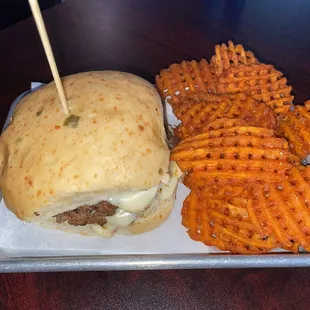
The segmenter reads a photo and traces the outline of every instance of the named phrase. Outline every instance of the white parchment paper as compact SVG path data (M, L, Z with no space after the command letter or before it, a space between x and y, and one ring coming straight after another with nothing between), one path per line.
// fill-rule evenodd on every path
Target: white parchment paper
M167 222L158 228L150 232L141 235L133 236L116 236L111 238L93 237L88 237L47 229L31 224L25 223L16 218L14 214L9 211L2 200L0 204L0 256L43 256L58 255L62 256L75 255L89 255L106 254L110 255L125 254L163 254L198 253L219 252L215 248L207 247L203 244L190 239L181 223L181 210L183 201L190 191L183 184L179 184L175 206ZM166 111L169 124L173 126L177 125L178 121L173 114L170 105L166 103ZM32 87L38 87L39 83L32 83Z

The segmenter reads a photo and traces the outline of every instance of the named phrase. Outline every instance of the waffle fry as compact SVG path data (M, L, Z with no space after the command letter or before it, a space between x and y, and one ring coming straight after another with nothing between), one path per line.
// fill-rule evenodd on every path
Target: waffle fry
M281 118L285 116L289 110L294 97L291 94L292 87L287 85L287 80L280 71L276 70L272 65L260 64L255 64L250 66L244 65L240 65L237 67L230 67L217 77L216 86L217 93L221 94L240 93L244 93L251 96L257 101L265 103L275 110L276 114Z
M198 91L196 92L189 93L185 96L187 97L180 97L180 100L184 102L189 101L190 101L193 103L200 103L198 102L204 103L221 102L223 99L224 98L229 96L225 95L221 95L215 94L208 92L209 93Z
M182 223L188 230L188 234L193 240L200 241L209 246L215 246L224 251L230 251L234 253L263 253L269 251L279 246L273 237L264 235L260 227L257 228L252 224L246 207L228 202L206 199L200 192L194 191L186 198L182 211Z
M191 93L202 92L206 92L206 93L215 91L214 80L210 70L208 62L204 58L199 62L194 60L190 61L184 61L180 64L173 64L167 69L162 70L156 77L156 81L157 87L163 99L169 97L169 102L173 107L177 105L180 101L180 97L187 97L187 95Z
M210 122L208 125L203 128L202 127L201 133L210 131L211 130L227 129L238 126L238 127L243 126L248 126L249 124L244 119L238 118L220 118Z
M190 94L186 97L180 97L180 100L178 105L173 107L173 112L176 117L183 122L184 121L191 115L195 116L195 114L199 112L204 107L209 104L219 104L224 101L227 101L230 97L226 95L216 95L208 93L198 92Z
M286 138L289 142L290 147L292 152L298 156L301 160L305 158L310 152L310 134L309 130L310 126L310 113L306 107L300 106L295 106L293 111L290 111L285 119L284 119L279 122L279 126L276 131L276 133L278 136Z
M179 142L179 144L174 148L173 153L182 149L187 148L191 148L193 144L198 143L204 141L204 146L214 147L217 146L225 146L246 147L244 146L251 147L256 146L260 148L271 148L276 147L283 148L287 151L289 149L288 144L286 140L280 138L276 138L272 129L262 128L258 127L244 126L233 126L227 128L225 127L218 129L212 127L210 128L206 127L204 132L198 135L189 137Z
M302 166L304 167L299 167L300 172L305 181L310 184L310 166L305 166L307 167Z
M198 134L211 122L217 119L226 118L240 118L245 120L249 125L274 129L276 128L276 120L274 112L269 106L258 102L251 98L242 94L237 94L229 96L223 97L221 101L219 102L198 103L194 104L190 102L186 106L186 103L182 103L182 109L183 107L182 115L178 117L182 120L182 124L175 130L175 135L181 139L183 139L188 136Z
M285 225L284 221L286 217L281 218L279 215L279 211L278 207L271 202L270 197L271 196L269 186L266 188L258 187L256 190L257 199L257 203L254 204L254 212L257 216L257 220L260 222L262 227L269 233L274 234L278 241L281 246L285 248L289 248L293 246L292 240L292 233L290 229ZM284 229L287 232L284 235ZM282 199L277 199L280 200L282 203Z
M263 182L267 179L271 182L279 182L286 178L286 172L294 166L299 164L299 159L289 151L288 144L286 140L273 136L273 130L264 128L245 126L237 126L235 127L210 130L202 134L187 138L181 141L172 151L171 156L171 160L176 161L181 170L187 174L184 179L184 184L192 190L220 185L223 186L231 184L238 185L242 185L247 182Z
M255 213L262 226L268 233L273 234L282 248L289 249L294 248L293 251L297 251L298 246L303 246L308 252L310 249L310 218L309 205L310 193L309 195L310 186L303 178L299 170L295 167L290 170L288 178L278 183L270 183L265 185L264 189L260 188L255 190L257 202L255 205Z
M210 187L192 191L188 199L190 203L186 201L182 211L183 223L192 239L203 242L207 245L213 246L236 253L262 253L280 247L297 253L300 245L309 251L310 241L310 215L307 204L310 194L307 194L300 198L293 186L309 190L309 184L305 182L297 168L293 168L289 179L283 179L281 183L277 182L265 183L251 183L237 187L233 184L225 185L220 184Z
M243 46L239 44L235 46L232 41L228 41L228 47L226 44L216 45L215 50L215 55L211 58L210 65L214 74L219 75L225 70L233 66L235 67L241 65L239 64L248 65L257 64L258 62L253 53L249 51L245 51Z

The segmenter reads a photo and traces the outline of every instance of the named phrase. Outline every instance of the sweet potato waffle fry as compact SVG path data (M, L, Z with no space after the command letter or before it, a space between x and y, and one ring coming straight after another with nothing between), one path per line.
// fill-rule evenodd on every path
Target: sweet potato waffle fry
M157 87L159 91L163 98L167 98L169 95L169 102L173 107L179 103L181 97L187 97L191 93L195 93L201 91L206 92L215 92L214 80L210 70L208 62L204 59L199 62L194 60L190 61L184 61L180 64L173 64L167 69L162 70L156 77L156 81Z
M179 102L178 105L174 106L173 111L176 117L183 122L184 121L190 116L195 116L195 114L199 112L204 107L209 104L219 104L225 101L229 100L229 96L225 95L216 95L208 93L201 92L197 92L197 93L190 94L186 97L181 97Z
M231 171L226 172L224 171L214 171L208 172L196 170L187 174L185 177L183 182L186 186L192 190L204 188L204 187L208 188L215 185L222 186L233 184L236 186L241 186L245 183L260 183L267 179L271 182L280 182L283 178L283 174L279 174L271 172L265 171L257 171L257 170L249 172L247 171L239 171L241 172Z
M226 129L227 129L238 126L247 126L249 125L248 122L243 119L239 118L219 118L211 122L201 130L201 133L213 130Z
M224 97L220 102L194 103L190 102L183 102L180 106L182 113L179 113L179 119L183 122L175 131L176 136L182 139L188 136L198 134L211 122L217 119L226 118L240 118L245 120L249 125L276 129L276 120L275 115L272 109L263 103L259 103L250 97L242 94L237 94Z
M287 170L285 178L273 179L266 178L258 182L251 181L240 183L235 182L231 178L229 183L220 182L216 182L205 187L199 188L196 183L193 193L200 193L199 200L200 208L206 208L205 214L208 214L208 221L216 222L225 219L224 215L230 215L236 217L243 223L249 222L251 225L251 232L255 232L259 238L273 240L274 248L280 247L297 253L300 246L310 252L310 186L305 177L310 175L309 167L305 168L292 167L291 169ZM213 239L196 239L210 245L215 245L219 248L229 250L233 252L243 253L249 250L255 253L257 249L253 248L254 243L238 238L241 243L239 248L227 248L227 242L232 242L221 238L222 243L218 243L213 236ZM186 219L183 223L184 227L195 229L194 220ZM188 217L192 216L187 206L183 212ZM260 250L270 251L269 248L260 244ZM234 224L236 221L230 222L227 217L224 225ZM216 235L212 226L209 230ZM201 227L196 226L200 232ZM216 206L217 212L213 212ZM195 238L195 233L191 233ZM246 251L241 247L246 247Z
M269 251L273 248L281 247L294 252L298 252L299 245L308 251L310 250L310 213L308 209L310 196L309 192L310 186L303 178L298 168L292 168L287 179L277 182L264 182L243 184L238 187L232 182L228 185L219 184L200 189L196 189L191 192L199 197L196 201L197 206L185 203L182 211L183 219L183 225L188 228L192 238L208 245L214 245L223 250L240 253ZM224 234L231 230L229 236L236 239L240 242L237 247L235 243L232 247L232 240L228 238L223 238L223 232L222 227L215 227L214 223L224 226L225 230ZM201 223L200 214L205 216L207 223L203 227ZM251 240L246 240L242 235L245 231ZM197 207L200 212L193 212ZM207 231L204 227L209 224ZM237 195L233 192L237 188ZM237 231L237 235L232 234Z
M265 184L264 188L256 188L254 192L256 196L256 203L253 205L255 214L258 220L267 232L274 235L280 246L287 249L294 247L296 252L298 246L301 246L308 251L310 250L310 214L309 210L310 194L310 185L306 182L298 168L294 167L288 171L288 178L283 180L282 182Z
M235 126L235 127L210 130L204 133L182 140L172 151L170 159L176 161L181 170L187 174L184 181L187 186L192 189L206 185L210 186L222 182L227 183L232 182L238 184L249 181L258 180L262 181L266 179L277 181L284 178L286 171L299 162L298 158L289 151L288 144L286 140L274 136L274 131L270 129L246 126Z
M279 122L279 125L276 131L277 135L285 138L289 141L289 145L293 153L295 154L302 160L310 154L310 113L306 106L295 106L293 110L289 112L285 118Z
M280 71L276 70L272 65L260 64L250 65L252 66L240 65L237 67L230 67L217 77L216 86L217 93L221 94L240 93L244 93L250 96L260 102L264 102L272 108L280 118L285 116L289 110L294 98L291 94L292 87L287 85L287 80Z
M305 181L310 184L310 166L305 166L307 167L299 167L300 172Z
M188 233L193 240L200 241L209 246L215 246L222 250L237 253L265 253L279 246L272 236L265 236L260 227L256 228L251 221L250 217L247 210L247 204L251 203L251 199L246 199L247 202L245 206L241 204L225 201L221 199L217 200L207 198L202 194L205 192L196 191L192 191L185 201L182 211L183 225L188 229Z
M220 45L216 45L215 50L215 55L211 57L210 65L214 74L219 75L225 70L233 66L235 67L241 65L239 64L248 65L257 64L259 61L255 57L253 53L249 51L245 51L243 46L239 44L235 46L232 41L228 41L228 46L224 43Z

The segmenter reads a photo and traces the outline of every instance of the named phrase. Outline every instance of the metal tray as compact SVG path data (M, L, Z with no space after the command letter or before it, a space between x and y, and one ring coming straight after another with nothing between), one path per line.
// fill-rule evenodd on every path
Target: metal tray
M68 271L126 270L145 270L168 269L192 269L215 268L258 268L281 267L305 267L310 266L310 254L305 253L295 254L284 252L276 253L258 255L240 255L224 253L202 254L180 254L158 255L154 254L150 255L109 255L87 256L67 256L33 257L8 257L0 256L0 272L45 272ZM25 92L15 99L11 107L4 126L3 130L7 127L13 114L15 108L21 99L28 94L40 87L40 86Z

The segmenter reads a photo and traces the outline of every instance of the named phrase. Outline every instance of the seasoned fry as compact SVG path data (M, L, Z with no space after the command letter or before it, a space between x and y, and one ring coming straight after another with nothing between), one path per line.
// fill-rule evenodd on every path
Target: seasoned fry
M310 113L305 106L295 106L293 111L291 111L287 114L286 118L280 121L276 133L278 136L286 138L288 140L291 151L298 156L301 160L310 154L310 130L309 132L310 124Z
M159 75L156 76L156 81L157 87L160 93L163 98L167 98L169 95L169 103L174 107L180 102L180 98L186 96L191 93L195 93L199 91L206 92L215 92L215 89L213 75L211 74L208 62L204 58L199 62L194 60L190 61L184 61L180 64L173 64L167 69L162 70Z
M200 102L204 103L215 102L220 102L225 98L230 96L224 95L214 94L209 92L197 91L198 92L186 93L188 94L184 97L180 97L181 100L184 101Z
M249 124L244 119L238 118L220 118L210 122L208 125L201 130L202 133L205 132L212 130L217 130L226 128L226 129L238 126L248 126Z
M211 57L210 65L214 74L219 75L225 70L233 66L235 67L241 64L246 65L257 64L258 62L253 53L249 51L245 51L242 45L239 44L235 46L232 41L228 41L228 46L224 43L220 45L216 45L215 50L215 55Z
M187 174L184 179L183 183L189 188L193 190L194 189L213 186L215 185L224 186L232 184L236 186L242 186L245 182L252 183L261 183L267 179L271 182L277 182L282 181L284 177L282 173L278 173L265 171L236 171L232 169L232 171L224 172L226 171L211 171L209 172L196 170Z
M183 225L188 229L188 233L192 239L202 242L209 246L216 246L221 249L230 251L236 253L263 253L269 251L279 246L272 236L266 237L260 228L257 230L251 222L246 208L231 203L207 199L206 197L201 198L201 192L193 191L186 199L182 211Z
M221 184L223 186L231 184L238 185L242 185L247 182L262 182L267 179L271 182L278 182L286 179L286 171L299 164L299 159L289 151L287 141L280 138L276 138L273 134L273 130L258 127L242 126L237 126L229 128L223 128L215 130L210 130L202 134L187 138L181 141L172 151L171 156L171 160L176 161L181 170L187 174L183 183L191 189L197 189Z
M209 130L201 134L189 137L179 142L181 143L178 144L183 144L192 141L207 139L226 137L231 137L231 136L235 137L242 136L243 138L247 136L251 136L264 138L275 137L274 134L274 130L270 129L257 127L247 126L238 126L234 127L228 128L223 128L216 130ZM287 142L283 139L282 140L287 146Z
M187 121L189 117L193 117L207 105L210 104L220 104L221 102L229 100L230 95L215 95L208 93L197 92L199 93L190 94L186 97L180 97L179 105L174 105L173 111L176 117L183 122Z
M219 164L224 164L229 159L234 160L238 167L238 160L246 160L250 166L255 164L255 160L264 161L264 165L269 164L265 161L274 160L282 165L288 164L297 163L298 159L288 151L288 144L284 139L276 138L273 134L273 130L258 127L242 126L236 126L236 127L216 129L217 130L210 130L202 134L187 138L183 140L172 150L171 159L176 161L181 168L182 162L187 161L194 163L200 160L204 160L208 161L213 160Z
M276 120L274 112L271 108L263 103L260 103L250 97L241 94L231 95L232 96L223 97L221 102L196 103L196 104L185 102L180 105L183 109L182 114L178 116L182 120L182 124L175 130L175 133L181 140L188 136L198 134L211 122L217 119L224 118L240 118L245 120L249 125L274 129L276 128Z
M303 166L301 167L302 166L298 167L302 176L306 182L310 184L310 166L306 166L306 167Z
M244 65L240 65L237 67L230 67L217 77L216 86L216 91L220 94L243 93L251 96L257 101L266 103L270 107L275 110L276 114L281 118L285 116L289 110L294 97L291 94L292 87L287 85L287 80L280 71L276 70L272 65L260 64L255 64L250 66Z
M310 185L304 181L298 169L292 168L292 173L288 180L284 180L281 182L272 184L266 184L264 190L260 193L256 207L255 213L260 215L260 220L265 228L270 233L274 233L275 237L283 248L289 248L291 243L292 247L297 245L302 246L308 251L310 250L310 214L308 208L308 200L310 195L306 192L301 192L297 190L297 187L310 190Z
M267 185L263 186L257 186L254 190L256 197L256 203L252 205L254 209L254 213L256 216L258 221L267 234L272 234L276 239L279 242L280 246L286 249L290 249L295 248L295 243L292 238L292 233L290 228L286 227L285 221L285 217L281 218L277 205L275 205L273 201L270 200L271 193Z
M310 171L310 167L306 167L301 169L298 169L301 167L298 166L293 168L289 170L287 174L288 176L288 180L290 184L294 186L296 192L304 199L305 204L306 208L310 206L310 190L309 185L310 187L309 181Z
M239 253L260 252L268 251L279 246L290 251L298 252L298 246L302 246L308 251L310 244L310 214L302 198L292 189L293 185L286 179L281 182L268 183L248 184L248 189L236 187L227 184L224 191L223 186L218 184L212 187L194 190L186 200L182 211L183 225L189 229L190 236L195 240L201 241L210 246L214 245L223 250ZM293 167L295 180L299 170ZM237 201L236 192L239 199Z
M182 169L182 164L184 161L188 161L194 166L197 161L205 159L205 164L214 162L215 164L225 166L226 163L236 164L242 163L241 166L247 165L251 166L255 166L256 162L262 168L267 166L270 161L275 161L273 164L279 163L279 166L285 166L286 163L291 168L291 164L287 160L288 156L290 159L292 156L290 152L286 151L282 148L278 148L262 149L250 147L236 147L232 146L228 147L227 146L214 148L215 147L209 147L193 148L193 145L191 148L172 153L171 159L177 162ZM204 166L205 168L209 168L208 166Z

